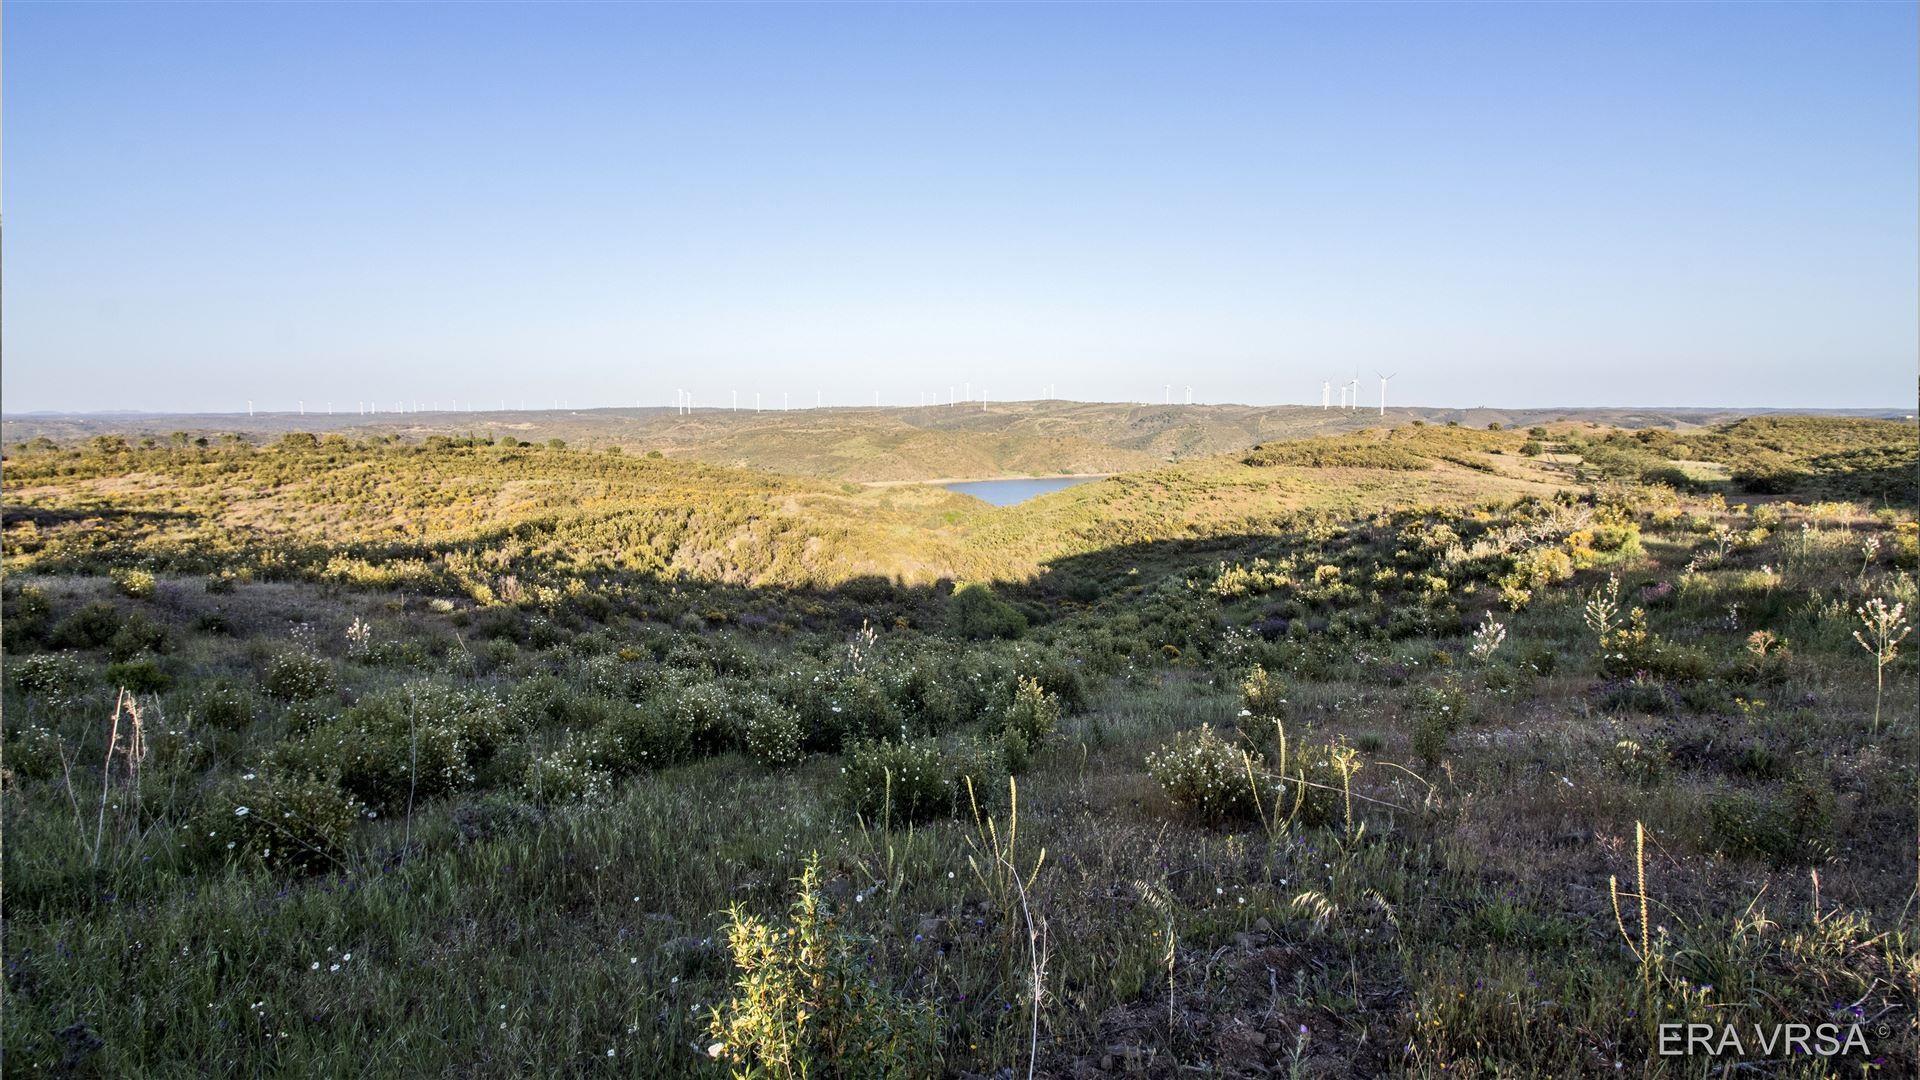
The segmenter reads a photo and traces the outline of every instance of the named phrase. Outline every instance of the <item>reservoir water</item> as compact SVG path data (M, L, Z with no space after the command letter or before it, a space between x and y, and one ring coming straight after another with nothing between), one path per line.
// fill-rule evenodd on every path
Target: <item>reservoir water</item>
M1048 478L1028 478L954 482L942 486L948 490L975 497L995 506L1006 506L1102 477L1052 477Z

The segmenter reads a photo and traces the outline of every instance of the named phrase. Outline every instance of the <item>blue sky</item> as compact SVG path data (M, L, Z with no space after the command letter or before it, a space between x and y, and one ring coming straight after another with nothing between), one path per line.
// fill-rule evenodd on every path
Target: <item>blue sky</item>
M4 33L4 408L238 411L369 400L496 406L667 404L685 386L704 404L742 398L909 403L966 383L994 398L1159 399L1167 382L1206 401L1317 402L1322 378L1396 370L1396 404L1890 406L1914 403L1920 315L1916 5L976 5L51 4L14 1Z

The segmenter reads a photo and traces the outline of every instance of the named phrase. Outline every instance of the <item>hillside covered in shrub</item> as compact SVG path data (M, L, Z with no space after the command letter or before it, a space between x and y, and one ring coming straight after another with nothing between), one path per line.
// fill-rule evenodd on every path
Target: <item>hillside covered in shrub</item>
M1411 423L1162 464L1001 509L925 486L874 489L641 455L477 438L417 442L301 432L268 443L122 438L9 447L0 588L0 812L5 818L7 1067L22 1074L499 1076L1486 1075L1694 1074L1656 1053L1659 1021L1861 1023L1869 1049L1836 1059L1849 1070L1902 1074L1920 1065L1911 926L1920 728L1912 711L1920 532L1910 495L1837 496L1851 454L1898 459L1892 431L1821 424L1701 431L1682 445L1576 425L1516 431ZM1680 482L1607 468L1604 449L1724 467ZM1733 474L1767 453L1792 461L1784 493L1744 493Z

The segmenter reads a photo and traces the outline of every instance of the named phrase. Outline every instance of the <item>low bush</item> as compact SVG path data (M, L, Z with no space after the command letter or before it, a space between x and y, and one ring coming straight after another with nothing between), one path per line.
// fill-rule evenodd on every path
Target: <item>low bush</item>
M1267 719L1282 717L1287 703L1284 695L1286 691L1282 680L1256 665L1241 684L1241 696L1246 715L1256 718Z
M56 707L74 700L91 684L92 676L89 667L77 657L59 653L26 656L9 660L7 666L13 675L16 687L24 694Z
M1624 780L1643 785L1655 785L1665 774L1669 762L1665 747L1656 741L1646 745L1632 739L1620 739L1612 748L1608 762L1612 771Z
M1438 686L1422 687L1415 693L1410 706L1413 723L1412 748L1428 768L1435 766L1446 753L1452 736L1464 727L1468 721L1469 699L1459 685L1449 682Z
M567 747L532 759L522 780L522 791L536 804L546 806L601 802L611 795L613 778L592 760L591 755L576 747Z
M478 769L515 731L497 700L485 693L421 681L367 696L338 719L325 723L290 750L288 761L302 763L311 774L337 773L341 787L379 809L389 809L471 785Z
M115 586L123 595L137 599L148 599L154 597L157 587L155 577L148 571L137 569L122 569L113 571L110 576Z
M586 738L594 761L617 777L686 760L694 750L694 729L685 713L675 709L673 702L654 699L633 703L595 696L583 699L582 704L598 717Z
M105 647L121 629L123 619L120 612L113 604L103 601L94 601L74 611L56 625L50 635L50 644L56 648L88 649Z
M1176 808L1203 823L1212 824L1256 819L1260 813L1246 754L1238 745L1216 732L1209 724L1178 734L1172 743L1146 757L1147 773L1158 783Z
M1259 445L1242 458L1244 464L1255 467L1352 468L1414 471L1432 468L1433 460L1408 450L1376 442L1368 442L1352 437L1317 437Z
M140 612L133 612L124 618L106 645L108 654L113 660L122 661L133 659L143 653L165 652L168 642L166 629Z
M40 640L45 636L51 617L51 601L43 590L35 586L18 586L8 583L0 592L0 646L9 652L16 652Z
M108 684L135 694L148 694L159 693L168 689L174 684L173 676L164 671L149 657L116 662L108 665L105 674Z
M243 729L253 721L259 709L259 702L253 693L224 681L218 681L204 687L190 699L189 712L193 720L219 729L232 731Z
M22 777L32 779L46 779L61 773L64 767L64 746L58 735L40 724L31 724L19 729L5 751L5 768Z
M998 599L990 587L982 583L969 583L956 589L949 601L946 617L948 631L960 637L977 640L1018 637L1026 630L1027 620L1016 608Z
M205 824L195 839L236 857L255 858L274 868L316 870L336 865L366 809L355 797L322 778L298 774L263 777L250 773L221 787L207 804Z
M1777 865L1816 861L1830 850L1834 808L1832 788L1817 780L1801 776L1786 784L1780 792L1763 795L1740 791L1714 796L1707 805L1709 839L1716 850L1733 857L1762 857Z
M1636 673L1633 677L1605 681L1596 688L1598 697L1604 707L1614 712L1633 712L1658 715L1672 712L1678 704L1678 696L1663 682L1642 673Z
M948 815L955 811L955 796L948 762L936 740L926 739L908 742L860 741L845 750L841 772L841 794L853 812L870 821L916 822Z
M1058 699L1045 691L1036 679L1021 677L1013 699L1003 714L1003 729L1019 737L1025 750L1037 749L1056 728L1061 714L1061 707Z
M546 816L540 808L518 798L498 793L492 793L463 801L450 812L449 819L461 844L468 845L522 836L535 830L544 822Z
M326 658L289 648L277 652L268 659L261 670L260 683L264 691L272 697L289 701L315 698L333 691L336 685L332 664Z
M796 898L783 925L775 925L734 906L723 934L737 974L731 995L711 1012L712 1052L740 1076L799 1077L877 1077L935 1074L938 1014L929 1003L906 999L884 986L876 977L875 944L844 929L821 893L817 857L803 868Z
M738 738L741 748L748 756L764 765L781 766L797 762L804 755L805 731L798 712L765 694L754 696L740 716Z

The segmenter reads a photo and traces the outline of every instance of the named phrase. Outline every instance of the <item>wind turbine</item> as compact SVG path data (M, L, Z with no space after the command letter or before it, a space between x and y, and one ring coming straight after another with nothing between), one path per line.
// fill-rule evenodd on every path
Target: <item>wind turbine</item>
M1323 380L1322 403L1323 410L1329 409L1330 401L1331 386L1330 381Z
M1359 380L1356 372L1351 382L1351 394L1349 400L1351 410L1357 410L1358 404Z
M1163 384L1163 405L1170 405L1171 397L1170 399L1171 384Z
M1380 379L1380 402L1379 415L1384 416L1387 394L1388 382L1392 377L1396 377L1397 373L1390 375L1377 372Z
M736 389L731 391L731 411L737 411L738 407L738 391Z

